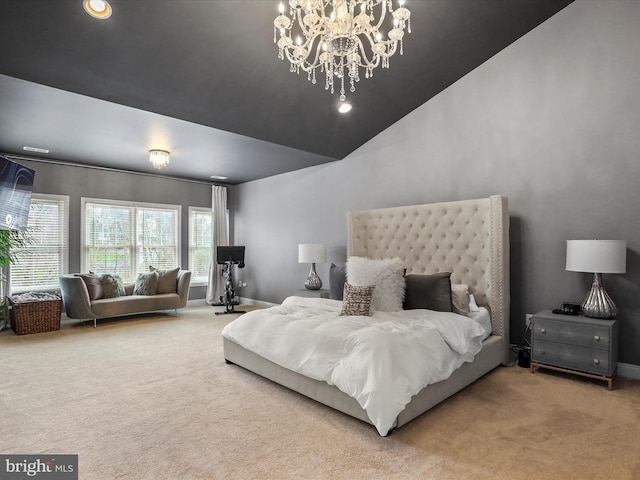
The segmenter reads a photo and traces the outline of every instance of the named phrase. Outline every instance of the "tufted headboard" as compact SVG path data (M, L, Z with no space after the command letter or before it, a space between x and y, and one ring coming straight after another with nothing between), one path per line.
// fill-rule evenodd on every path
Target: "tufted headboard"
M348 232L347 255L374 258L386 258L399 257L405 264L408 274L430 274L440 272L451 272L451 284L468 284L478 303L489 307L494 335L502 335L506 349L509 345L509 228L508 198L504 196L492 196L484 199L458 201L350 212L347 213Z

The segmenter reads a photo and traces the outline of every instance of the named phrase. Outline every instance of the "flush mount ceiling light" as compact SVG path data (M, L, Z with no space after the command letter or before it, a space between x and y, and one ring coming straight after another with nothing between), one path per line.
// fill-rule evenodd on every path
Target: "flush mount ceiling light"
M338 110L341 113L345 113L349 112L352 108L352 106L349 102L343 101L341 101L339 105Z
M50 150L37 147L25 146L23 146L23 150L26 151L46 154L50 152L48 151Z
M405 26L411 34L410 19L410 11L404 7L404 0L397 0L398 9L392 6L393 0L289 0L290 16L285 15L285 6L280 2L279 14L274 21L274 43L276 43L276 31L281 35L277 43L279 51L278 57L284 60L285 56L291 64L290 71L298 73L302 70L307 73L309 82L316 83L316 70L324 71L326 76L324 88L334 93L334 77L338 79L340 87L340 101L346 100L345 79L350 83L350 91L355 92L355 85L360 79L360 69L363 68L366 79L373 76L374 69L381 65L383 69L389 67L389 58L395 54L399 41L400 45L400 54L404 54L402 42ZM386 41L383 33L383 28L389 28Z
M169 158L170 152L165 150L155 149L149 150L149 155L150 155L149 159L155 169L161 169L165 167L169 162Z
M106 19L110 17L112 13L112 9L109 3L105 0L83 0L83 6L86 12L93 17L99 19Z

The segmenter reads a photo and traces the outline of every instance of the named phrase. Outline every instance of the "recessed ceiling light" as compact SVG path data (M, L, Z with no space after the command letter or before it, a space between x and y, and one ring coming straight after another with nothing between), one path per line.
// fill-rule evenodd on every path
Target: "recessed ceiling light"
M99 19L106 19L110 17L112 13L112 9L109 3L105 0L83 0L83 6L86 12L93 17Z
M23 146L23 150L33 152L41 153L45 154L49 153L49 150L40 148L27 146Z
M341 113L345 113L349 112L352 108L352 105L349 103L345 101L341 101L340 106L339 104L338 111Z
M225 180L229 178L226 176L213 175L209 178L216 180Z

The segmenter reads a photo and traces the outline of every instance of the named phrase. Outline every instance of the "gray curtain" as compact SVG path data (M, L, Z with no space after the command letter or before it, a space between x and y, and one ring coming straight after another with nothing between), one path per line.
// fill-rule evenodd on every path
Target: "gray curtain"
M206 298L207 303L211 305L220 303L220 297L223 293L224 283L221 278L222 272L222 265L217 265L216 246L229 246L228 214L227 199L227 187L214 185L212 188L212 199L213 221L212 226L213 230L212 241L212 250Z

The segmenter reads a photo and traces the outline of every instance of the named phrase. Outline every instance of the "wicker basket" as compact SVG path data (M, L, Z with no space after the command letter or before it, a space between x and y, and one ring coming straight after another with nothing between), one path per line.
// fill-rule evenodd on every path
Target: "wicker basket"
M24 303L15 303L9 297L8 301L10 310L11 328L18 335L38 333L60 330L60 326L62 303L61 299L53 300L36 301Z

